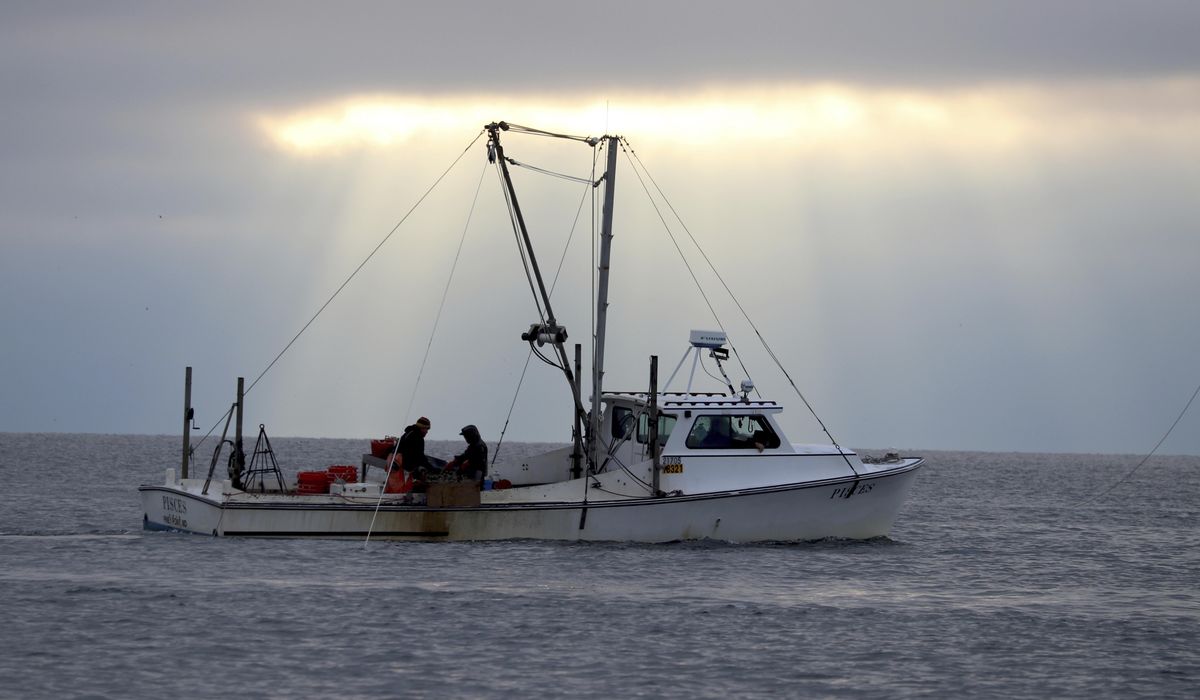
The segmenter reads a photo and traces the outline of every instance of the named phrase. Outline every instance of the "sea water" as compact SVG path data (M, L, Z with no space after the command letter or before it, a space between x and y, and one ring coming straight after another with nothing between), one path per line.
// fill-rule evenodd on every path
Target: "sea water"
M1088 500L1126 474L1139 460L1125 456L930 452L890 538L752 546L700 541L660 545L531 542L441 543L231 539L142 531L137 485L158 482L179 461L177 437L0 434L0 697L586 697L812 697L1195 698L1200 691L1200 457L1156 457L1105 498ZM273 443L286 473L357 461L367 444L361 440L278 439ZM501 460L535 450L535 445L502 447ZM456 443L431 443L430 452L447 457Z

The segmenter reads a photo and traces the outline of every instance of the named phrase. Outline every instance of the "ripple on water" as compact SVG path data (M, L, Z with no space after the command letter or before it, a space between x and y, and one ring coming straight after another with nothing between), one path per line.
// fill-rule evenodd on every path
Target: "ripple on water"
M1197 512L1200 458L1153 460L1108 500L1082 504L1087 484L1112 483L1131 467L1121 456L932 453L890 537L860 542L833 540L744 546L708 541L652 545L519 542L451 544L288 540L231 540L141 531L136 483L158 479L179 448L174 437L70 436L100 464L52 495L39 490L34 474L71 465L41 453L44 436L4 436L0 474L25 497L0 512L0 576L5 634L0 635L0 688L17 697L182 695L197 698L230 696L493 697L540 695L592 698L641 697L1192 697L1200 682ZM340 462L362 450L359 441L278 439L275 444L291 470Z

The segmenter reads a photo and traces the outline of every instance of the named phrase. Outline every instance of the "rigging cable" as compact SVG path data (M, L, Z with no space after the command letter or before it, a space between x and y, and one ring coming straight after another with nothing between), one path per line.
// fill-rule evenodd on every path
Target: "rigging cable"
M516 133L522 133L584 142L594 146L598 140L594 137L563 134L514 124L501 122L501 128L507 126L507 130Z
M597 392L595 367L596 343L596 329L598 274L597 258L598 248L597 210L599 204L596 195L597 188L593 186L591 198L591 263L590 276L591 286L590 323L589 332L591 339L591 352L593 371L593 392ZM587 508L593 476L590 471L599 467L593 463L588 465L581 480L583 484L583 508L580 516L579 529L583 530L586 524ZM585 453L590 457L594 452L592 448L593 441L599 439L592 431L593 422L589 414L586 429ZM597 144L593 143L593 156L592 177L595 181L595 173L599 155ZM596 143L604 143L604 149L612 146L607 138ZM600 481L596 479L595 485L599 487Z
M1186 404L1170 427L1149 453L1127 474L1107 489L1099 494L1082 502L1080 506L1102 498L1115 489L1131 477L1153 456L1186 414L1192 404L1200 393L1200 385L1198 385Z
M679 255L711 313L720 330L725 333L728 341L728 334L712 303L698 279L691 265L682 250L674 234L671 230L657 203L650 192L641 174L634 165L630 154L632 150L623 148L632 170L637 177L658 217ZM751 377L746 370L747 378ZM731 349L733 346L732 340L730 341Z
M465 242L487 168L485 163L478 180L473 200L467 216L459 243L443 292L418 373L404 415L404 422L410 414L417 393L423 373L440 320ZM364 543L364 550L368 545L391 474L395 468L395 461L401 444L398 439L392 449L392 456L386 461L388 465Z
M440 321L448 294L452 284L472 218L476 207L484 176L486 175L486 163L481 171L473 199L447 281L445 285L438 309L422 360L406 411L402 416L402 420L407 421L419 387L427 361Z
M508 427L525 377L533 355L532 347L528 354L512 401L498 440L492 457L491 466L494 466L499 454Z
M598 469L606 471L605 467L611 462L615 462L629 477L643 486L647 492L653 494L652 485L635 474L616 454L622 445L633 439L635 428L635 420L631 419L628 423L628 427L621 436L610 441L600 438L601 444L606 446L606 452L605 459Z
M725 333L731 349L747 379L753 381L752 377L741 356L704 291L674 235L645 184L637 167L634 167L634 160L654 186L660 196L711 268L716 273L715 268L663 192L627 140L622 137L625 152L630 165L652 204L693 280L709 308L721 331ZM761 398L761 394L755 386L754 393ZM727 293L733 298L732 292L725 286ZM719 280L721 275L717 274Z
M559 370L563 370L565 368L545 355L538 349L532 346L531 349L538 358L547 365Z
M600 204L596 197L597 187L592 187L591 192L591 259L590 278L591 288L589 330L591 345L590 350L593 366L595 366L597 307L598 281L598 266L597 257L599 245L597 219L597 210ZM595 181L596 170L601 148L608 148L608 140L603 140L604 145L599 148L593 146L593 154L592 177ZM596 378L593 371L593 383ZM592 453L589 447L588 452Z
M491 463L494 467L497 458L518 399L531 360L534 353L532 343L528 354L507 415L493 454ZM570 232L550 287L549 295L553 296L558 281L568 252L575 233L584 202L586 201L588 192L594 190L590 182L580 200Z
M651 180L659 194L670 209L676 219L687 234L710 268L758 338L763 347L777 367L783 374L795 392L801 399L820 426L822 430L830 440L843 458L847 465L857 477L858 473L851 463L838 442L832 435L809 401L800 390L788 372L769 345L740 302L734 294L716 268L715 265L705 252L693 235L658 184L637 156L631 144L622 137L623 144L628 147L627 154L627 158L633 157L630 160L632 166L632 159L636 159L639 166L646 172L646 176ZM741 360L740 355L735 352L735 356L739 358L739 364L742 364L743 371L747 370ZM851 489L847 497L854 493L854 489ZM658 210L657 204L655 205L656 213ZM634 167L635 173L639 172ZM674 243L674 236L672 235L672 240ZM690 264L688 268L691 273ZM693 273L693 278L695 281L695 276ZM747 371L747 377L749 378L749 374ZM639 173L639 181L641 177ZM707 295L705 299L707 303ZM703 289L701 293L703 296ZM680 253L682 257L681 249ZM711 304L709 304L711 310Z
M426 190L395 225L359 264L307 322L249 385L243 392L243 397L248 394L332 302L351 281L425 200L483 135L485 131L481 130L463 150ZM195 451L209 437L225 416L223 415L196 444L191 450Z
M701 369L711 378L724 386L730 386L728 382L712 374L704 361L703 355L701 355L700 364Z
M543 325L547 323L547 314L543 307L535 285L534 276L530 268L530 262L522 241L519 221L510 192L505 184L502 167L497 158L496 169L501 182L501 187L505 200L522 264L525 275L538 312L539 318Z
M543 174L561 179L578 183L595 184L586 178L579 177L557 172L520 162L510 157L505 156L506 161L511 165L524 168Z

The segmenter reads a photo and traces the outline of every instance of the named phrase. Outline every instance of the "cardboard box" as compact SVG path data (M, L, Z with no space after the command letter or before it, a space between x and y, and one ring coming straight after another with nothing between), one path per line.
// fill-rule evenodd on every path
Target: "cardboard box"
M453 483L438 483L430 484L427 491L427 507L471 507L480 505L480 494L477 486L473 481Z

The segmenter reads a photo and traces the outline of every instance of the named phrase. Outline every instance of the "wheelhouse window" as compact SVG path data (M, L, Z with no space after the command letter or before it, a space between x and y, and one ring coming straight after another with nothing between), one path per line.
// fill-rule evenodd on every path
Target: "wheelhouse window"
M615 405L612 412L611 435L613 439L625 440L630 438L632 434L634 425L634 415L632 409Z
M670 434L674 428L677 421L676 416L666 415L660 415L658 426L658 443L660 446L665 445ZM639 416L637 436L637 441L642 444L647 444L649 440L649 413L641 413Z
M697 417L686 440L686 447L693 449L771 449L780 447L780 440L777 434L772 430L768 421L762 415L703 415Z

